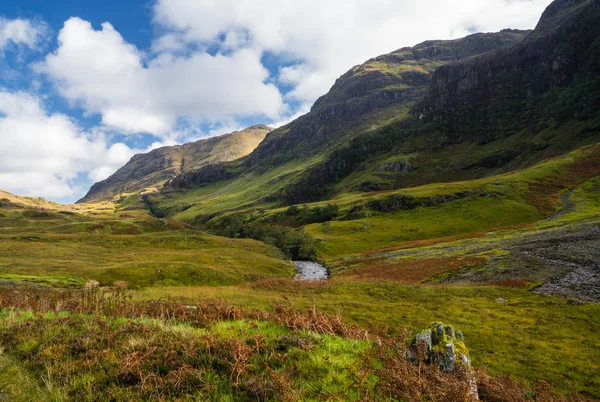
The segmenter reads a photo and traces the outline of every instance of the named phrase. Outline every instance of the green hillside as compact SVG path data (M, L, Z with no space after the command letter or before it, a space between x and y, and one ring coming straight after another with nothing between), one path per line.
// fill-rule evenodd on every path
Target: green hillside
M584 401L600 399L600 99L600 2L589 0L556 0L547 8L535 30L477 34L453 41L429 41L372 59L346 72L306 115L275 131L263 126L183 146L164 148L136 157L108 180L95 185L81 204L65 205L0 192L0 400L109 400L320 401L465 401L473 385L483 401ZM416 333L425 341L424 355L456 348L455 358L468 348L474 370L465 365L450 373L439 370L443 361L406 354ZM318 262L328 270L326 281L295 280L294 260ZM463 332L464 344L455 331L438 323L444 322Z

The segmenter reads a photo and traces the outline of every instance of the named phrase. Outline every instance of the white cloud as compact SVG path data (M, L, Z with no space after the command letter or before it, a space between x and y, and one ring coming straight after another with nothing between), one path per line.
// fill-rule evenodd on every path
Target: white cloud
M137 152L124 144L113 144L102 130L128 134L147 133L160 137L148 149L218 134L240 128L248 116L253 122L262 117L271 126L282 125L307 112L316 98L326 93L337 77L353 66L375 56L429 39L457 38L473 31L497 31L504 28L532 28L550 0L311 0L154 0L154 20L163 35L154 39L147 52L127 42L109 22L96 29L88 22L75 17L66 21L58 36L58 47L34 68L44 74L30 79L30 90L44 90L43 77L48 78L60 95L89 115L100 115L103 125L101 129L84 132L72 119L61 113L48 112L39 98L24 92L0 92L0 187L17 193L63 199L78 196L86 189L77 187L82 175L96 181L106 178ZM22 19L10 20L0 18L0 53L8 46L38 48L48 28L43 24ZM275 83L289 92L283 98Z
M101 30L94 30L89 22L76 18L70 18L59 33L59 46L37 69L54 79L61 95L84 108L88 113L101 115L103 124L124 133L150 133L158 136L167 137L178 121L183 120L192 124L246 116L263 115L276 118L284 104L276 85L264 83L269 77L269 72L260 63L261 54L251 49L239 49L228 55L199 52L188 55L176 55L172 53L181 48L176 36L167 34L156 46L155 50L164 51L145 63L144 56L135 46L128 44L118 32L108 23L102 24Z
M25 93L0 91L0 156L0 188L23 195L50 197L56 199L73 199L81 193L82 189L77 187L74 180L81 174L87 175L94 180L104 179L129 160L135 151L124 144L118 143L108 146L105 135L101 132L84 133L69 117L58 113L48 114L38 97Z
M34 49L42 38L47 29L44 23L38 23L34 24L32 21L25 19L7 19L0 17L0 50L1 50L11 43L17 45L22 45Z
M158 0L154 7L155 21L164 27L178 33L178 37L194 43L215 43L230 46L236 41L229 40L230 32L243 32L248 42L240 42L240 46L248 46L278 55L284 59L299 61L295 66L281 69L279 79L296 85L288 97L295 100L313 101L328 90L336 78L353 66L375 56L429 39L458 38L472 31L496 31L506 28L533 28L542 12L552 0L352 0L302 0Z
M532 28L549 0L433 0L426 2L415 0L305 0L301 2L293 0L157 0L154 4L154 21L161 27L164 34L153 41L150 55L126 41L108 21L97 30L88 22L78 18L70 18L58 35L59 47L37 67L53 80L62 96L81 107L89 114L99 114L106 128L124 133L148 133L161 137L161 141L173 138L173 129L205 123L221 126L250 117L264 116L265 121L282 121L294 113L284 101L305 106L326 92L337 78L351 67L377 55L428 39L459 37L471 31L496 31L506 27ZM287 66L270 72L261 63L267 53L273 62ZM288 93L283 99L275 83L286 85ZM205 50L216 47L219 51L215 54Z

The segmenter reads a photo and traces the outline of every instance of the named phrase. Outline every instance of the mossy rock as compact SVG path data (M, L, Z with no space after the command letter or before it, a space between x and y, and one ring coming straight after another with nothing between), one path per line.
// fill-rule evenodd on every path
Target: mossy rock
M472 368L468 350L464 342L464 337L461 331L455 329L450 325L446 325L440 322L435 322L429 325L427 329L419 333L413 338L407 351L407 358L416 363L421 361L430 364L439 364L442 371L449 372L455 371L459 366L468 369Z

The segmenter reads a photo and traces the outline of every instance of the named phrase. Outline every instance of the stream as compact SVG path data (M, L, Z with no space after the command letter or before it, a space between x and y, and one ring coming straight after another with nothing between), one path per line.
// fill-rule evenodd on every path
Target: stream
M295 278L302 280L320 280L327 279L328 277L327 269L323 266L315 262L307 261L294 261L298 272Z

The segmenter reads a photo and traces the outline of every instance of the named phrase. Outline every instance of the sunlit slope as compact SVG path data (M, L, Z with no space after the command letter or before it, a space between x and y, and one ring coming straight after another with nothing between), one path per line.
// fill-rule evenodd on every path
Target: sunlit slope
M280 251L262 243L247 239L230 239L209 235L174 220L161 220L150 216L141 197L133 195L121 201L98 204L87 204L74 211L68 207L57 210L10 206L0 207L0 280L53 283L58 282L76 285L88 279L98 280L103 284L110 284L115 281L122 280L129 282L132 287L175 285L231 285L270 276L289 277L293 276L293 268Z
M197 169L208 164L235 160L252 152L273 128L262 125L258 125L243 130L182 145L162 147L145 154L137 154L124 166L108 178L94 185L79 203L105 201L124 193L135 193L151 187L162 187L165 182L184 172Z

